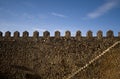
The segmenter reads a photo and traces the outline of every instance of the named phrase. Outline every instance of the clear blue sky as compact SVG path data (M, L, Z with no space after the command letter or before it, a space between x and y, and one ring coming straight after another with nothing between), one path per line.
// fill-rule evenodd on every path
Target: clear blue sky
M105 36L106 32L110 29L113 30L116 36L117 36L119 31L120 31L120 0L0 0L0 31L4 32L8 31L8 30L12 32L12 33L17 30L22 34L22 32L26 30L31 33L30 34L31 36L33 31L37 30L41 33L39 34L42 35L43 31L47 30L50 31L51 35L54 35L54 31L58 30L61 31L62 36L63 36L65 31L69 29L74 36L77 30L81 30L83 36L85 36L87 31L90 30L92 30L94 35L96 35L96 33L98 30L102 30Z

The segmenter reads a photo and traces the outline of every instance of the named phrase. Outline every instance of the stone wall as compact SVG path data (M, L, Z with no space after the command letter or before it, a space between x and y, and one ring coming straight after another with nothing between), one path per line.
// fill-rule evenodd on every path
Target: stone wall
M39 36L39 32L37 31L34 32L32 37L30 37L28 32L27 31L23 32L23 34L20 38L20 34L18 31L14 32L13 36L11 36L11 32L8 31L6 31L4 37L2 32L0 32L0 73L4 74L13 79L62 79L74 72L79 68L85 65L88 61L92 59L99 54L104 50L120 39L120 37L119 32L117 37L115 37L113 31L110 30L106 32L106 36L104 37L103 38L103 33L102 31L98 31L97 34L97 36L93 37L92 31L89 30L86 34L86 38L82 36L80 31L78 31L76 32L76 36L72 37L70 31L66 31L65 34L65 36L60 36L60 32L58 31L55 32L55 36L53 37L50 36L50 32L49 31L45 31L43 34L43 36ZM79 78L84 79L93 79L92 76L93 75L84 74L83 78L82 76ZM99 73L97 75L99 78Z

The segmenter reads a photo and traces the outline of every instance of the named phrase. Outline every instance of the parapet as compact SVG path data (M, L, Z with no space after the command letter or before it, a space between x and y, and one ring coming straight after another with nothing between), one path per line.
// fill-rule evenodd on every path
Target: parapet
M15 31L14 34L14 38L16 38L20 37L20 33L17 31Z
M70 39L71 37L71 32L70 31L66 31L65 33L65 37L66 39Z
M60 38L60 32L59 31L55 31L55 38Z
M8 31L6 32L5 33L5 37L7 38L11 37L11 33L12 32Z
M25 38L29 36L29 33L26 31L23 32L23 37L25 37Z
M102 39L103 37L103 33L100 29L97 33L97 37L98 39Z
M33 33L33 37L36 38L40 37L39 36L39 32L38 31L34 31Z
M118 32L118 37L120 37L120 32Z
M50 36L50 32L49 31L45 31L44 33L43 31L43 38L48 39Z
M3 34L0 30L0 38L1 36L2 38Z
M112 30L110 30L106 32L108 33L105 35L109 38L113 38L114 36L114 34Z
M80 41L82 36L81 35L81 31L80 30L76 32L76 40L79 40Z
M90 29L87 33L87 35L86 35L88 39L89 39L93 37L93 33Z
M55 31L54 36L51 37L54 37L56 39L58 39L62 37L66 39L71 39L71 37L75 39L76 40L80 41L83 37L82 35L80 30L77 31L75 36L71 36L71 32L69 31L65 31L65 36L61 36L61 35L60 31ZM97 33L96 36L93 36L93 32L90 30L86 33L86 37L83 38L85 38L90 39L96 37L98 39L102 39L103 37L106 38L104 37L109 38L114 38L115 36L114 37L114 32L112 30L108 30L106 33L106 36L103 36L103 33L100 29ZM43 36L40 36L42 37L39 36L39 32L38 31L34 31L33 34L32 38L33 37L34 38L38 38L41 37L39 38L49 39L51 36L50 37L50 32L48 31L43 32ZM0 31L0 38L4 38L5 37L6 38L10 38L11 36L12 38L11 33L10 31L5 32L4 36L3 36L3 32ZM22 35L23 38L29 38L29 32L28 31L24 31ZM14 38L19 38L20 36L20 32L16 31L15 31L13 35ZM118 36L115 37L119 37L120 39L120 32L118 32Z

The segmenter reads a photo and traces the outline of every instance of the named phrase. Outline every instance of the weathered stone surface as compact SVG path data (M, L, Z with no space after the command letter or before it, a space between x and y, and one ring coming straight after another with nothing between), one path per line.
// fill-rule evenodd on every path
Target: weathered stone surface
M119 41L119 39L118 37L112 38L109 39L105 37L101 40L97 40L99 39L95 37L91 37L95 39L94 40L90 40L86 37L83 37L79 40L81 41L75 41L77 40L76 37L71 37L70 33L69 31L67 36L71 38L73 40L65 40L65 37L60 37L59 41L57 40L53 40L56 38L54 37L50 37L50 33L48 31L44 36L50 39L48 42L45 42L46 38L45 40L44 37L38 37L37 42L32 37L28 37L28 33L26 31L24 37L27 37L27 40L23 40L26 38L21 37L14 41L13 42L14 38L11 37L11 40L4 39L4 37L3 36L1 41L0 39L0 76L2 75L6 76L11 79L13 78L14 79L62 79L67 77L71 74L77 70L82 67L91 60L97 56L103 51L109 47L117 41ZM77 74L72 78L70 79L119 79L119 72L120 66L119 68L120 62L119 58L120 56L120 45L117 45L110 51L103 56L85 69ZM77 37L81 36L80 32L79 30L76 34ZM59 32L56 36L58 35L59 37Z
M50 36L50 32L49 31L45 31L43 34L44 39L45 38L49 38Z
M55 31L55 38L60 38L60 32L59 31Z
M65 38L70 39L71 37L71 32L70 31L66 31L65 34Z
M20 37L20 33L17 31L15 32L14 33L14 37L16 38Z
M81 35L81 31L77 31L76 34L76 40L80 41L82 36Z
M0 30L0 38L1 36L2 38L3 34Z
M108 30L110 31L107 31L106 35L109 39L110 38L114 37L114 34L112 30Z
M30 34L26 31L23 32L23 37L28 37L29 35Z
M5 36L6 38L11 37L11 32L7 31L6 33L5 31Z
M120 37L120 32L118 32L118 37Z
M39 37L39 33L40 32L37 31L33 32L33 36L34 38L38 38Z
M93 37L92 31L90 29L87 33L87 38L89 39Z
M97 37L98 39L102 39L103 37L103 33L100 29L97 33Z

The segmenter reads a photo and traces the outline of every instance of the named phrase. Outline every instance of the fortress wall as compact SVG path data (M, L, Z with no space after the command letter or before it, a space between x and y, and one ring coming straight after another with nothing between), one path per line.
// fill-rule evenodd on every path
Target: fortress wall
M120 40L119 36L120 38L119 32L117 37L114 36L114 32L110 30L106 32L106 36L104 37L103 38L103 33L100 29L97 33L97 36L94 37L92 33L94 33L93 32L89 30L86 34L86 38L82 36L81 31L77 31L75 37L71 37L71 33L70 31L66 31L65 34L65 36L61 36L59 31L55 31L55 33L54 37L52 37L50 36L50 32L48 31L43 32L43 36L39 36L39 32L37 31L33 32L33 36L31 37L30 37L28 32L26 31L25 30L20 38L20 34L18 31L14 32L14 34L15 35L11 36L11 32L7 31L4 37L2 32L0 32L0 72L1 72L14 75L15 79L26 79L25 77L26 73L32 73L30 74L36 73L40 75L44 79L56 79L56 73L58 78L58 79L62 79L62 77L69 74L75 70L73 69L76 69L82 66L97 55L115 42L119 40Z

